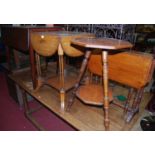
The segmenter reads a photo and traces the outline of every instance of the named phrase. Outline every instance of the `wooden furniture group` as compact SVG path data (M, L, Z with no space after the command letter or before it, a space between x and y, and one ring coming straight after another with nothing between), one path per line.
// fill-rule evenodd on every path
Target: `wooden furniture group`
M124 107L123 107L126 114L126 121L129 122L134 115L138 110L140 102L142 98L143 89L146 84L150 81L154 67L153 62L153 57L150 55L146 55L142 53L137 53L134 51L130 51L126 52L126 49L130 49L134 46L127 41L115 39L99 38L95 38L94 34L75 32L61 31L60 28L17 28L16 27L14 31L13 28L7 29L3 28L3 39L5 43L8 47L12 47L21 50L26 51L30 51L31 72L34 91L35 92L39 91L41 86L44 84L50 85L60 91L60 109L64 111L70 113L72 109L71 107L74 101L75 97L77 97L85 103L97 106L102 106L104 111L104 121L105 129L109 131L109 103L114 100L112 92L109 88L109 79L113 81L118 82L124 85L131 87L128 96L127 101ZM75 82L68 81L64 77L64 64L63 57L64 53L71 57L76 57L84 55L84 58L81 67L79 75ZM59 74L61 75L56 75L55 78L50 78L46 79L42 77L41 73L40 56L48 57L54 55L58 50L59 62ZM85 73L88 69L93 75L94 73L102 78L102 82L98 85L90 83L84 85L82 81L83 81ZM70 98L68 103L65 103L65 92L73 87L72 94ZM131 108L129 108L129 104L131 101L133 90L136 90L136 94L131 104ZM9 52L9 48L7 48L8 58L8 62L10 65ZM27 108L27 105L25 101L26 113L28 113L30 109ZM10 38L14 36L13 33L16 34L15 40ZM25 96L23 94L24 100L26 100ZM69 82L69 85L66 84ZM25 91L22 92L25 94Z

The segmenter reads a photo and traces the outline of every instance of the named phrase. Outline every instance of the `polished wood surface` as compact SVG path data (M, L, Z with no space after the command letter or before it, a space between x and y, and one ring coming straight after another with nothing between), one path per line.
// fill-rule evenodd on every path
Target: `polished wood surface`
M100 85L94 84L87 84L89 85L81 86L80 86L76 93L77 97L81 99L84 103L92 105L98 105L103 106L103 88L101 84ZM113 99L112 91L110 88L108 93L109 93L108 97L109 95L109 101L110 103Z
M95 37L94 34L88 33L78 32L62 31L57 31L53 32L33 32L32 35L33 40L32 44L34 44L34 38L36 39L35 46L37 46L41 48L46 48L51 50L52 46L56 47L53 45L53 41L55 45L55 40L58 38L59 44L61 44L62 48L61 52L59 54L59 50L58 53L59 55L63 55L64 53L69 56L73 57L77 57L83 55L83 52L81 51L85 51L82 48L78 49L71 45L71 40L75 39L76 38L90 38ZM50 43L51 41L51 45ZM43 52L43 49L42 50Z
M119 53L113 55L109 55L109 79L134 88L140 88L144 86L149 82L151 74L150 73L151 68L153 64L153 57L151 54L147 54L142 52L130 51L127 52ZM102 56L93 54L90 59L89 63L88 64L89 71L100 76L102 76L102 64L101 57Z
M40 56L44 56L46 57L51 56L56 53L56 52L58 48L59 41L57 36L49 36L36 34L32 33L31 36L31 43L33 48L37 54L42 55Z
M61 44L65 54L71 57L78 57L84 55L85 49L86 48L81 48L79 47L80 48L74 47L71 43L71 42L73 39L82 37L83 38L89 38L87 37L91 38L95 37L94 34L91 34L87 33L89 34L82 33L84 34L80 34L75 36L68 36L61 38Z
M111 50L115 50L127 48L132 48L133 46L132 44L127 41L120 40L116 39L102 38L79 38L72 40L72 43L83 47L90 48L102 49Z
M105 129L103 122L103 111L102 107L96 106L88 106L84 104L78 100L75 100L75 105L74 103L70 112L62 111L60 106L59 97L59 93L52 89L46 86L41 88L38 92L34 92L33 89L32 81L31 76L29 68L28 70L19 71L15 73L10 75L11 79L34 98L47 108L52 112L56 114L60 118L64 120L74 127L78 130L89 131L104 131ZM123 121L122 116L123 111L112 104L110 106L109 113L110 121L110 130L115 131L131 131L135 124L139 125L138 124L137 120L138 121L139 117L143 114L145 107L151 96L149 93L145 93L143 98L142 103L140 106L140 113L134 117L134 119L128 124ZM119 89L114 90L114 93L118 94L122 93L125 95L127 92L126 88L122 87L116 87ZM55 69L51 66L48 71L47 73L50 75L55 73ZM70 96L70 92L67 92L66 102L69 100ZM77 77L77 73L73 76ZM70 78L68 78L68 81L70 81ZM35 114L33 115L35 119ZM31 106L31 103L28 105Z

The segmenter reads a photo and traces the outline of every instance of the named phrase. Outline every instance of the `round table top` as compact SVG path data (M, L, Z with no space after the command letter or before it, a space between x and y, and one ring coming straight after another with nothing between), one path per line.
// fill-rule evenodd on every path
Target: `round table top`
M133 46L130 42L122 40L110 38L76 38L78 39L74 39L71 41L72 43L73 44L81 46L88 48L104 49L107 50L116 50L128 48L132 48Z

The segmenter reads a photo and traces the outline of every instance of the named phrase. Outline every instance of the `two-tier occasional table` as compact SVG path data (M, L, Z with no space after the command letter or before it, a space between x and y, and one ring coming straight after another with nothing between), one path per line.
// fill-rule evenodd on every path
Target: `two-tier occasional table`
M72 96L69 101L67 109L71 109L70 108L73 103L77 91L80 86L80 83L86 70L87 65L88 61L93 49L101 49L103 66L103 92L104 100L103 98L104 112L104 121L105 129L108 130L109 130L109 111L108 113L109 106L108 87L108 53L109 51L114 52L114 51L128 48L132 48L133 46L132 44L127 41L119 40L115 39L99 38L87 38L89 39L82 38L78 38L73 40L72 39L72 44L73 44L87 48L87 50L85 54L85 57L82 64L79 76L75 85ZM79 95L78 97L80 98Z
M64 79L64 66L63 57L64 53L72 57L76 57L84 53L81 52L81 51L76 48L72 47L70 42L71 42L72 39L79 38L85 38L94 37L94 34L88 33L77 32L63 31L56 31L54 32L33 32L31 35L31 45L33 42L33 46L37 47L38 49L47 48L44 50L42 50L40 55L47 56L49 56L50 51L49 50L52 46L54 47L52 44L57 44L55 47L58 47L59 65L59 67L60 77L56 77L56 79L55 80L51 79L51 78L46 81L47 84L55 88L60 91L60 97L61 107L64 111L65 101L65 92L74 86L74 82L73 84L70 80L66 81ZM35 80L34 83L38 83L35 81L37 80L35 76ZM59 39L57 41L53 41L57 39L55 38ZM35 38L35 40L32 39ZM36 52L37 54L37 51Z

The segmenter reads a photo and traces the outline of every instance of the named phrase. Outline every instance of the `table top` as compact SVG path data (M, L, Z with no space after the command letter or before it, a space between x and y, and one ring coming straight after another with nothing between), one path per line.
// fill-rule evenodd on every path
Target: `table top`
M82 51L78 50L77 48L73 48L71 45L71 41L73 38L82 37L95 37L94 34L90 33L77 32L67 31L48 31L44 32L46 31L42 32L32 32L31 35L31 43L34 50L39 54L43 56L50 56L57 51L57 47L59 49L58 52L59 55L63 55L63 53L65 53L69 56L70 56L74 57L83 55ZM63 49L58 47L61 42L61 46L62 44Z
M72 43L73 44L81 46L88 48L95 48L102 49L111 50L115 50L127 48L132 48L133 46L130 42L116 39L110 38L77 38L75 39L74 39L71 41Z

